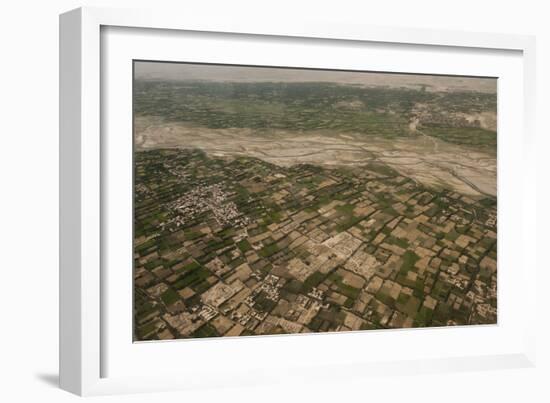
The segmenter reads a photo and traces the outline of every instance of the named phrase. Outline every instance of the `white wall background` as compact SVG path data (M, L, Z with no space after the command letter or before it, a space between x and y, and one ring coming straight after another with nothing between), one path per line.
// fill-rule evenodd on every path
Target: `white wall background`
M549 12L544 1L417 0L351 1L262 1L228 0L178 1L156 0L71 1L12 0L3 2L0 8L0 211L0 330L0 400L7 402L70 402L78 398L57 389L58 282L58 14L81 5L120 7L178 7L184 13L213 13L229 17L234 13L244 13L251 18L268 18L282 21L310 16L320 19L370 24L531 34L537 35L539 81L537 99L538 118L539 208L539 297L538 366L534 369L497 371L443 375L426 375L357 379L345 384L310 384L288 387L280 386L149 395L102 397L91 400L121 402L188 401L262 402L297 401L341 402L346 401L437 401L441 402L486 401L550 402L550 333L547 288L550 283L549 266L544 251L548 247L550 222L543 206L550 206L548 149L550 145L548 120L550 80L550 45Z

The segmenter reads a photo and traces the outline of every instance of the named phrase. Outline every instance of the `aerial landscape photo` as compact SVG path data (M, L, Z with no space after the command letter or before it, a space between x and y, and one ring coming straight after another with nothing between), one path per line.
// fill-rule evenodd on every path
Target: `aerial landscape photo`
M497 78L490 78L140 61L134 61L133 102L134 183L133 206L134 341L330 332L497 324Z

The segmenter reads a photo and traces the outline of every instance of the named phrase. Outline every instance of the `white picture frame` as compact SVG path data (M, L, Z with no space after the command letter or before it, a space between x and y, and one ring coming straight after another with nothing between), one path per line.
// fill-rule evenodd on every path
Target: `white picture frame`
M535 283L524 279L534 279L536 266L530 244L535 244L535 212L530 207L534 201L534 144L535 40L531 36L361 26L315 21L303 21L299 24L231 19L218 20L146 10L124 10L81 7L60 16L60 384L63 389L81 395L146 392L200 387L245 385L270 382L291 382L299 373L302 379L325 380L384 373L393 374L521 367L533 366L535 361ZM304 47L316 40L334 48L350 45L375 44L379 46L421 47L421 51L470 52L482 56L486 53L512 52L515 56L509 74L517 82L515 106L520 105L522 113L513 123L518 129L517 137L504 139L505 149L499 144L499 160L502 152L504 160L516 150L522 166L514 173L499 163L499 187L502 181L501 173L520 189L509 203L503 200L503 206L518 215L508 225L501 215L499 190L499 222L516 233L502 243L499 232L499 246L518 242L517 253L503 254L505 260L522 269L508 275L507 285L519 284L521 322L517 313L497 326L471 330L458 328L446 332L405 330L386 332L361 332L322 336L259 337L224 340L196 340L172 343L148 343L158 345L135 353L148 364L152 353L166 361L166 355L185 352L185 343L193 349L214 352L196 373L186 372L190 366L200 364L200 353L188 359L192 363L168 365L166 371L156 376L119 365L115 371L106 362L132 361L133 348L131 336L121 333L109 318L114 303L106 282L109 278L104 230L108 203L110 164L106 147L118 147L104 137L116 124L107 119L113 98L104 94L122 92L101 74L115 74L105 57L135 57L123 51L116 30L124 36L131 36L140 29L144 32L169 33L152 38L148 46L164 40L163 49L178 40L177 32L192 33L195 38L216 33L216 40L228 41L232 38L251 38L258 43L294 41ZM458 348L454 352L441 346L437 353L365 359L360 355L346 360L315 360L312 346L343 341L351 346L369 340L384 343L383 339L402 340L408 334L416 340L424 338L435 345L440 340L464 339L467 349L470 335L490 339L496 337L503 342L485 354L483 345L468 354ZM275 352L288 347L299 353L290 360L261 365L256 356L267 349ZM243 356L243 364L228 375L221 362L224 356L235 359L237 349ZM221 367L207 379L209 368L218 356ZM127 339L127 347L117 344L113 332ZM248 60L261 60L261 52L249 56ZM112 29L115 35L107 41L104 35ZM225 62L222 55L215 61ZM499 142L501 123L499 115Z

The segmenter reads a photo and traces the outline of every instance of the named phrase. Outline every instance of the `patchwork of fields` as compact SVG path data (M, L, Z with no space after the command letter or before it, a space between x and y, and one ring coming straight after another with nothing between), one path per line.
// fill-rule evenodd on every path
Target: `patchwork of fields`
M428 91L424 88L367 87L329 83L223 82L140 80L135 81L134 122L135 155L134 230L135 340L295 333L496 323L497 238L496 233L496 94L484 92Z

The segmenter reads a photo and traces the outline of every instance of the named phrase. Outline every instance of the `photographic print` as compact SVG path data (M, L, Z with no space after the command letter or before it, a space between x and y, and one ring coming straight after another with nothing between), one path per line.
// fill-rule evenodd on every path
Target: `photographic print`
M496 78L163 62L134 60L133 105L134 341L213 337L309 333L488 324L497 323L497 82Z

